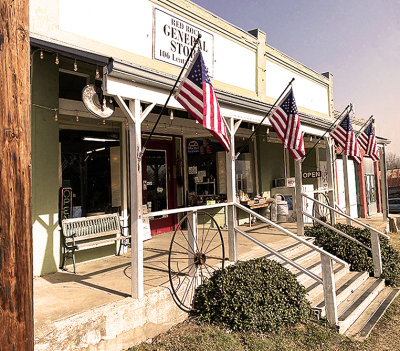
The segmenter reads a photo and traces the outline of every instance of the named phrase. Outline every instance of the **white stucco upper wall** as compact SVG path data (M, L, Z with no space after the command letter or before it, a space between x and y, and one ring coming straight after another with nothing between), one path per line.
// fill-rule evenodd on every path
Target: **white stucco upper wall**
M202 33L203 51L205 62L213 79L237 87L255 92L256 88L256 50L226 37L214 29L207 28L181 15L166 9L148 0L136 0L132 1L120 0L109 1L101 0L30 0L30 7L31 12L30 24L31 32L41 38L48 38L85 50L96 48L96 53L136 63L129 59L129 54L135 54L156 61L169 63L176 66L183 66L185 56L183 51L188 51L191 46L192 37L196 39L198 31Z
M324 86L279 64L267 59L266 62L266 96L274 99L278 98L281 93L288 83L294 76L293 89L297 106L305 108L309 110L316 111L328 115L329 113L329 102L328 85Z

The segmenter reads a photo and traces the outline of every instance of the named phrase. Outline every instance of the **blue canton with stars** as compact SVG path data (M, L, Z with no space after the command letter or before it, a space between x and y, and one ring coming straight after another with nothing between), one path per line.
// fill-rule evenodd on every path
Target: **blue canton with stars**
M371 122L368 127L364 130L364 133L369 136L372 135L374 135L373 124L372 122Z
M287 114L285 115L294 114L298 114L298 112L294 96L293 91L292 89L280 106L284 111Z
M197 58L193 65L191 70L187 78L189 79L201 89L203 89L202 83L204 82L210 85L212 85L209 77L207 71L201 52L200 53Z
M351 123L349 114L347 114L345 118L344 118L340 124L340 126L345 130L349 132L354 130L353 129L353 128Z

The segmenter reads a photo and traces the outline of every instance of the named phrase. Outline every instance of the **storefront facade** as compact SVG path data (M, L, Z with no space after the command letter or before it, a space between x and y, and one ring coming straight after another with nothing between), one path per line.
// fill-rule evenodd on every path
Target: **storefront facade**
M303 164L303 183L308 192L325 189L331 200L335 199L335 173L333 169L333 141L325 137L313 148L333 120L333 75L317 73L266 44L266 34L258 30L246 32L228 23L189 1L139 0L133 2L117 1L112 4L118 13L107 17L107 26L99 26L96 17L87 15L102 6L101 2L33 0L31 4L32 84L32 124L34 275L40 275L56 271L60 263L61 245L59 227L61 201L60 188L72 189L72 216L88 216L103 213L119 213L125 225L130 225L129 213L134 206L140 212L154 212L173 208L213 204L229 200L229 171L232 161L231 155L226 153L214 137L191 117L173 97L169 103L140 161L141 177L136 183L132 182L135 148L146 141L193 42L199 32L203 35L200 44L224 116L231 130L234 152L238 151L290 80L295 77L293 87L305 136L306 158ZM281 192L289 201L294 188L280 182L294 176L294 161L282 147L270 123L266 120L234 163L235 199L273 196ZM81 91L86 84L94 84L102 88L115 111L111 118L102 121L89 114L81 100ZM142 239L173 230L179 220L179 215L150 217L149 223L143 222ZM81 254L78 262L114 254L116 247L112 245ZM225 207L212 212L221 227L227 227L228 215ZM249 218L239 213L238 220L244 222ZM316 171L322 171L319 177L310 176ZM131 116L141 123L132 123Z

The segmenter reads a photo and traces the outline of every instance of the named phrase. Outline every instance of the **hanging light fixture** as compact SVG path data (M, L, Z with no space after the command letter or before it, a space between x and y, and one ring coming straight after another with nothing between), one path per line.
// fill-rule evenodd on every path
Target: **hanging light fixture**
M75 72L78 71L78 67L76 59L75 58L74 65L74 70Z
M252 126L252 132L254 132L255 128L254 127L254 123Z
M58 53L56 54L55 63L57 65L59 65L59 58Z
M44 54L42 48L40 51L40 59L42 60L44 58Z
M267 134L271 133L270 132L270 129L268 127L267 129Z
M57 110L55 110L54 121L58 122L56 121L58 121L58 117Z
M313 139L313 138L314 137L310 136L310 141L314 140Z
M103 118L102 124L105 125L106 124L106 120L104 119Z
M171 108L170 113L170 120L172 121L174 118L173 110Z
M97 79L101 78L100 77L100 75L99 71L98 66L96 66L95 77Z
M77 111L76 116L76 122L79 122L79 115Z

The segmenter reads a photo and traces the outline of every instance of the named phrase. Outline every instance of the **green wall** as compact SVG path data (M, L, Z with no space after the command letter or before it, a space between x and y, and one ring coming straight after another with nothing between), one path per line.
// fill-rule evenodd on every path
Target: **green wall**
M31 111L32 135L32 198L33 232L33 270L35 276L56 271L59 263L60 249L60 234L58 228L58 172L59 158L58 123L54 119L55 112L46 108L58 108L58 67L54 62L54 56L44 52L44 58L40 59L38 50L33 55L33 60L31 68L32 85L31 100L32 104Z
M261 193L265 191L269 191L273 186L273 180L277 178L284 178L285 173L284 166L284 157L282 145L279 143L273 143L267 142L262 140L262 138L258 138L257 142L258 148L258 166L260 189Z

